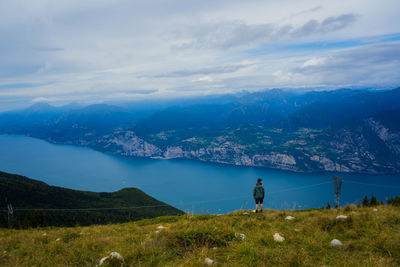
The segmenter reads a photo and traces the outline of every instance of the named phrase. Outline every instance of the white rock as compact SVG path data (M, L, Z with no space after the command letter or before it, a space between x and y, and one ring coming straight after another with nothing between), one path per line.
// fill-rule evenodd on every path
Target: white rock
M288 216L284 219L287 220L294 220L295 218L296 217Z
M374 207L373 211L376 212L379 210L375 208Z
M349 217L344 215L340 215L335 218L338 220L342 219L346 219Z
M7 250L5 250L4 249L3 254L6 254L7 252Z
M205 258L204 262L208 265L210 266L213 265L214 261L213 260L209 258Z
M342 242L336 239L333 239L330 243L331 246L343 246Z
M158 230L156 230L155 233L158 234L161 232Z
M104 257L100 260L99 265L101 265L108 259L117 259L121 261L124 261L124 258L117 252L111 252L109 256L105 257Z
M104 257L100 260L99 265L101 265L110 257L108 256L106 257Z
M43 233L42 236L47 236L47 233Z
M275 241L280 242L282 242L286 239L278 233L275 233L273 236Z
M235 237L238 238L242 239L240 240L245 240L246 238L245 234L241 233L235 233Z
M57 242L61 240L60 238L57 238L56 241Z
M247 212L242 213L245 215L246 215L250 214Z
M165 229L167 227L162 226L158 226L157 229Z
M113 258L117 259L121 261L124 261L124 258L117 252L111 252L110 254L110 258L113 259Z
M256 211L256 210L252 210L254 214Z

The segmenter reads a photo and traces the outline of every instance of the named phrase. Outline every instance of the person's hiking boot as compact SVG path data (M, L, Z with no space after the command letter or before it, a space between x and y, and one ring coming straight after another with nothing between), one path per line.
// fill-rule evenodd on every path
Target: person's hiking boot
M258 213L258 210L255 210L255 213Z
M264 210L260 210L259 213L262 213L263 211Z

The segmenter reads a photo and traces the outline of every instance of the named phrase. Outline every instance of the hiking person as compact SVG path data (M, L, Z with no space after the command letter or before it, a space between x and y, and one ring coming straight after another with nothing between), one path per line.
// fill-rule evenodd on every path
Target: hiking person
M265 193L264 190L262 183L262 179L260 178L259 177L253 191L253 197L256 203L256 208L255 212L257 213L258 212L262 213L263 209L263 201ZM258 211L258 204L260 204L260 211Z

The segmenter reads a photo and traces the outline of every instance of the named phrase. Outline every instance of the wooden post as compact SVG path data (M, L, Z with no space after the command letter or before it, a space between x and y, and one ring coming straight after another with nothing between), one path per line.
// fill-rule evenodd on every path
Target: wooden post
M12 228L13 216L13 208L11 204L9 204L7 205L8 211L8 228Z

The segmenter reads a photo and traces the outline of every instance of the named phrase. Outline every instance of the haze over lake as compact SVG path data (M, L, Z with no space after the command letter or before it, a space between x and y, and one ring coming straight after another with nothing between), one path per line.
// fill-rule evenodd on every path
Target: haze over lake
M248 209L253 208L252 190L257 178L262 177L266 192L265 207L276 209L309 208L325 206L328 200L332 206L334 197L333 173L300 173L258 168L227 166L192 161L170 160L156 160L115 156L95 151L87 148L63 145L54 145L38 139L20 136L0 135L0 170L12 173L24 175L30 178L40 180L52 185L81 190L86 190L102 192L119 190L125 187L136 187L156 198L175 206L180 209L196 213L223 213L239 209ZM400 189L400 176L382 175L337 174L345 180L342 187L342 204L358 202L366 195L376 195L379 200L397 196Z

